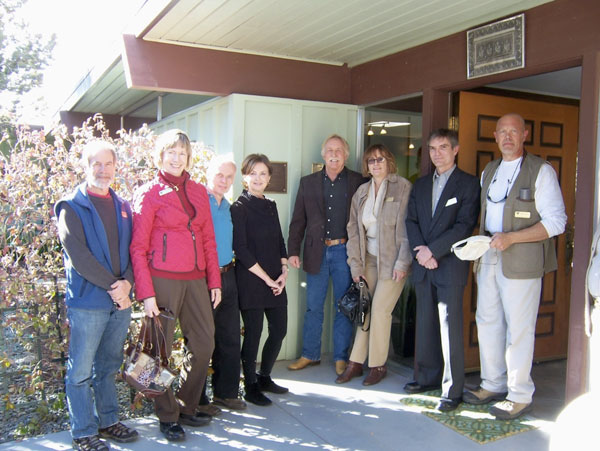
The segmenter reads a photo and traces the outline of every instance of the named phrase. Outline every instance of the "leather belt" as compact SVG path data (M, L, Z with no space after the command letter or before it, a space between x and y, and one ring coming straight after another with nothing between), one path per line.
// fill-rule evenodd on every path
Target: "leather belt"
M224 266L220 267L220 273L225 273L234 268L236 262L232 261L230 263Z
M332 246L341 244L345 244L347 241L347 239L345 238L341 238L339 239L325 239L325 245L329 247L330 246Z

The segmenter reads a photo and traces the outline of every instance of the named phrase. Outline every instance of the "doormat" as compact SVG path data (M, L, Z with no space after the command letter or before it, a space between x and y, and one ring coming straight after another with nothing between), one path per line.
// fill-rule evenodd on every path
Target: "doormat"
M451 412L441 412L435 409L440 399L441 391L439 389L419 394L406 396L400 400L403 404L415 408L428 417L437 421L480 444L484 444L537 428L526 415L514 420L497 420L487 411L493 403L477 406L463 403L455 410Z

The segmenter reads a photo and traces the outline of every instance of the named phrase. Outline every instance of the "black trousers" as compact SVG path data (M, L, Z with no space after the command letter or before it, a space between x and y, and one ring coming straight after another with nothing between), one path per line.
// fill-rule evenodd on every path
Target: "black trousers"
M240 347L241 343L240 326L240 314L236 281L235 271L231 270L221 274L222 292L222 298L221 302L214 312L215 330L215 348L212 358L212 365L214 372L212 379L213 395L222 398L237 398L239 392L240 370Z
M272 308L242 310L241 313L244 325L244 337L241 354L245 383L249 384L257 382L256 373L256 362L263 326L263 320L266 315L268 325L268 336L263 348L261 362L260 374L266 376L270 375L275 362L281 348L282 342L286 335L287 331L287 305L284 305Z
M428 271L423 281L416 284L417 303L415 359L416 363L416 381L422 385L437 385L442 384L442 398L458 398L462 396L464 384L463 312L462 306L464 286L460 285L442 285L434 283L432 273Z

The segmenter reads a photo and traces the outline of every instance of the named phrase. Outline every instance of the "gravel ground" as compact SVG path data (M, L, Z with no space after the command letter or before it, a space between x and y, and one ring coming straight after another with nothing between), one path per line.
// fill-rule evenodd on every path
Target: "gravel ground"
M63 393L47 395L47 403L40 402L35 395L22 397L14 403L14 409L8 409L3 396L0 402L0 443L23 439L29 437L57 432L69 429L69 422L65 399ZM125 419L146 416L153 414L153 407L152 402L145 399L141 401L142 405L135 410L131 410L131 392L129 386L124 381L118 381L117 385L120 408L121 419Z

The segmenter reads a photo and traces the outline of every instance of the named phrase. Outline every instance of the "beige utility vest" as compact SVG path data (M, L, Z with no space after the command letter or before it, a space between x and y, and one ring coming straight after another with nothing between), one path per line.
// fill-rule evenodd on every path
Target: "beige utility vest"
M547 164L544 160L534 155L524 152L521 168L504 204L502 230L506 232L519 231L540 222L541 218L535 206L535 183L540 169L543 164ZM505 277L512 279L527 279L540 278L546 273L557 269L556 251L553 238L537 242L514 244L502 252L502 270ZM489 163L484 170L482 180L481 203L481 228L485 228L485 223L488 189L502 160L498 159ZM531 195L529 200L523 200L519 198L521 188L529 188Z

